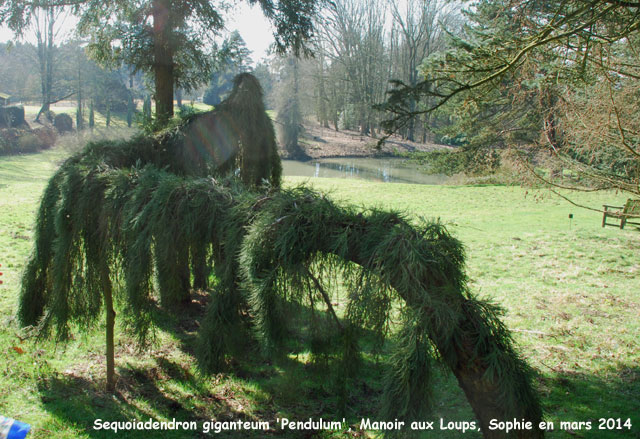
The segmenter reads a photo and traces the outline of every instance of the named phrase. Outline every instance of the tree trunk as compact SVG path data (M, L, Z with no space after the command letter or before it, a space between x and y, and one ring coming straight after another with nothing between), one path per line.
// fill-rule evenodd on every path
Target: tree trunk
M208 286L208 278L207 255L207 249L203 246L199 245L191 248L192 267L193 275L193 288L197 290L205 290Z
M411 87L415 87L417 83L417 70L415 56L414 51L411 51L410 59L409 72L409 83ZM415 141L415 117L411 117L408 123L407 134L406 136L408 141ZM413 113L416 109L416 101L412 96L409 101L409 111Z
M78 133L84 129L83 112L83 105L82 98L83 100L82 91L82 70L81 65L79 60L78 64L77 93L77 101L76 124L76 128Z
M327 114L327 102L325 87L324 82L324 60L323 51L320 49L318 58L319 70L319 74L317 83L318 91L318 120L323 128L329 128L329 124Z
M55 24L54 8L50 6L48 9L48 31L46 71L46 89L45 104L49 111L49 106L52 101L53 66L54 36L54 22Z
M116 380L115 375L114 346L114 332L115 318L116 314L113 307L112 285L109 276L109 270L105 263L101 273L103 289L104 301L106 316L106 365L107 369L106 374L106 390L112 393L115 389L115 384Z
M40 70L42 101L42 105L37 115L35 120L39 121L42 114L50 111L53 68L53 44L55 20L54 9L52 6L44 6L45 12L45 19L44 24L46 28L44 34L38 26L37 34L38 54L38 58Z
M458 360L457 366L452 368L453 373L466 396L478 420L485 439L539 439L544 438L544 432L538 428L542 418L536 414L527 413L517 407L513 407L513 412L520 412L520 416L516 418L519 422L525 420L531 422L531 429L519 429L509 433L499 430L489 430L490 420L507 421L513 421L515 417L507 417L504 410L498 403L501 394L498 383L486 377L488 368L485 363L477 359L477 348L474 344L472 333L473 328L466 328L469 332L465 333L456 349Z
M153 24L154 58L155 92L156 117L160 125L166 124L173 115L174 80L173 69L173 49L170 42L171 25L170 20L170 6L168 0L153 0Z

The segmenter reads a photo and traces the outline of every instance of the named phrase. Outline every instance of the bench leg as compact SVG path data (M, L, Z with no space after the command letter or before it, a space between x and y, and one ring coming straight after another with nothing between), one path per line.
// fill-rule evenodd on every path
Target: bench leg
M624 229L624 227L626 224L626 218L624 217L621 218L620 229Z

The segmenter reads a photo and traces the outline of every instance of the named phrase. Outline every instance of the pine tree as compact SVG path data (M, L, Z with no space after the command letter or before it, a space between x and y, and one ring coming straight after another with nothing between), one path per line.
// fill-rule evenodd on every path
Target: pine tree
M84 125L82 110L80 107L77 107L76 114L76 123L77 131L79 132L83 129Z

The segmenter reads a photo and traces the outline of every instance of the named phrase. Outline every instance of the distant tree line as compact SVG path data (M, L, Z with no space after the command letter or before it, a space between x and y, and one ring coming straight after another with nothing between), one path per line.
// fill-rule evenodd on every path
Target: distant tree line
M451 46L446 32L457 33L462 23L460 13L449 2L389 1L337 0L323 9L316 22L316 33L310 46L315 56L294 61L285 59L274 60L270 65L276 84L272 100L276 108L289 111L298 104L301 117L314 117L324 128L356 130L363 135L377 137L382 131L381 122L388 117L374 107L384 101L393 81L414 85L421 79L420 66L423 60L431 54L443 51ZM397 132L406 139L420 141L433 140L437 135L435 128L449 122L446 118L429 115L417 119ZM421 108L422 102L413 99L412 108Z
M450 136L457 136L467 147L479 150L490 148L511 148L532 177L554 186L575 187L573 183L546 178L536 171L544 156L551 176L560 176L568 169L579 178L579 186L587 185L592 189L616 189L638 196L640 192L640 132L638 91L640 87L640 63L638 59L640 36L640 3L612 0L604 2L575 0L540 2L501 0L480 0L464 11L464 27L460 33L451 36L449 50L429 55L421 66L420 79L416 84L396 84L383 108L389 119L383 124L389 132L406 130L419 119L448 115L452 123L447 127ZM413 100L423 102L422 108L410 105Z
M145 88L141 75L132 76L126 68L111 70L102 68L88 58L82 45L76 40L52 47L50 88L46 102L51 102L63 97L77 101L82 109L90 107L85 102L93 101L96 110L105 113L109 109L116 112L127 112L129 98L133 93L137 98ZM43 103L42 80L38 65L38 48L31 43L18 43L9 44L0 43L0 90L11 95L13 102L32 103ZM88 111L84 111L84 119L88 119Z

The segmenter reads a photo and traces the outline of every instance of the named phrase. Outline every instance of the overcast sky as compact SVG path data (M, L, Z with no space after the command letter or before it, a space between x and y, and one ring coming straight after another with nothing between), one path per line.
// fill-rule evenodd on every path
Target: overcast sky
M229 32L238 30L247 45L248 49L252 51L251 57L254 63L262 60L265 56L270 45L274 40L272 35L273 31L271 25L263 16L259 6L250 7L246 2L239 3L230 14L226 21L226 27ZM11 31L2 25L0 28L0 42L6 42L13 39L13 35ZM67 28L74 28L75 22L72 17L65 22ZM34 43L34 37L27 31L25 34L25 41Z

